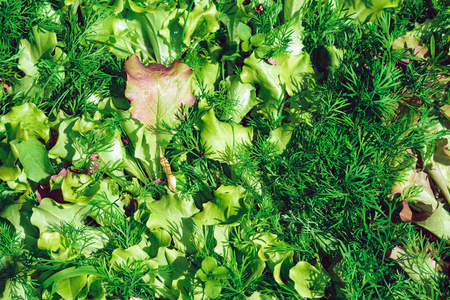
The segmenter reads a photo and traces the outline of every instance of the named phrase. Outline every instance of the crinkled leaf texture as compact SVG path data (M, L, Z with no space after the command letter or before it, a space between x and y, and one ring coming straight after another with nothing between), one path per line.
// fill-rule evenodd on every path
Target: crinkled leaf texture
M50 128L47 116L32 103L25 103L19 106L14 106L10 112L2 116L0 120L0 131L6 131L8 135L9 141L19 137L14 136L14 138L10 135L11 131L10 132L11 128L20 123L27 137L30 137L44 140L46 143L49 139Z
M221 122L217 119L212 109L210 109L201 119L198 126L201 131L201 140L206 146L207 152L206 157L226 163L234 163L234 151L237 144L250 143L253 135L253 127L246 127L229 123Z
M187 201L181 199L175 194L168 190L168 194L163 196L160 200L149 203L147 206L151 213L149 218L146 224L149 229L153 231L157 231L163 229L172 234L176 248L181 251L192 252L196 251L191 241L194 222L191 217L195 214L199 212L193 200Z
M178 24L179 18L178 10L168 3L161 3L158 5L149 5L145 8L139 6L132 1L116 0L113 6L116 14L111 16L104 22L95 25L94 29L89 37L89 40L99 45L107 45L115 55L122 59L126 58L135 53L143 62L149 63L156 60L158 63L170 64L179 54L181 39L181 33L182 28L174 28L170 25L174 23ZM167 36L163 34L164 29L168 32ZM125 8L127 13L121 13ZM173 32L172 36L170 33L171 29Z
M320 268L318 269L307 262L303 261L299 261L295 266L291 268L289 272L289 276L295 283L294 287L297 292L303 297L310 298L320 298L324 296L324 291L328 281L330 280L330 276L324 269Z
M245 190L242 186L220 186L214 193L214 199L208 202L203 204L203 211L195 215L194 219L200 224L207 225L222 225L226 224L233 225L238 225L241 218L248 211L248 205L245 201L246 198L244 194Z
M254 53L249 57L244 60L245 65L242 67L241 79L243 83L259 84L260 90L258 95L263 101L261 108L262 113L266 116L276 114L277 106L277 102L284 97L285 91L291 96L299 92L309 90L314 84L312 77L314 72L311 66L310 58L308 54L303 51L295 55L282 55L277 60L278 64L271 64L265 60L257 57ZM301 107L307 107L309 99L302 99Z
M31 103L27 103L13 107L11 111L0 118L0 132L5 131L7 139L0 142L0 179L6 181L11 188L24 189L24 183L26 190L27 181L26 176L36 182L42 181L52 170L51 164L48 160L47 152L44 146L39 140L48 141L50 129L47 118L44 113ZM17 164L18 158L26 169L24 173ZM30 171L34 169L35 173Z
M148 266L150 270L158 268L158 263L150 259L147 253L141 248L137 245L124 249L118 248L113 251L110 262L111 266L115 269L119 271L123 268L128 264L132 263L132 261L141 261L143 264ZM147 283L153 283L155 280L156 274L144 274L142 280Z
M53 244L57 242L64 253L56 253L57 257L69 260L71 259L71 249L67 248L65 244L65 239L57 232L53 231L52 225L70 224L76 228L82 228L84 225L84 219L85 213L89 210L89 206L77 204L68 204L62 205L48 198L43 198L39 206L33 208L33 213L31 217L31 223L39 228L40 236L38 243L42 249L51 250L57 250ZM92 252L102 248L106 242L106 237L97 230L95 229L86 229L85 234L87 236L91 236L90 245L84 248L83 252L87 255L91 254ZM50 235L47 233L52 233L56 233Z
M219 13L213 3L208 3L210 4L204 7L200 5L195 5L194 9L189 13L185 10L183 15L188 15L186 24L186 17L180 19L180 26L185 26L183 41L189 47L193 38L202 38L210 33L217 31L220 27L218 20L219 20Z
M23 92L31 96L41 92L41 88L34 82L40 75L36 66L39 61L43 59L49 60L59 65L58 70L52 75L62 81L65 77L65 69L63 65L67 56L57 45L57 37L55 32L48 31L35 25L32 29L32 43L26 39L22 39L20 43L20 49L22 52L18 62L18 68L25 73L25 76L18 81L18 84L13 85L13 93L19 92ZM53 88L52 84L47 84L44 88L44 95L48 96Z

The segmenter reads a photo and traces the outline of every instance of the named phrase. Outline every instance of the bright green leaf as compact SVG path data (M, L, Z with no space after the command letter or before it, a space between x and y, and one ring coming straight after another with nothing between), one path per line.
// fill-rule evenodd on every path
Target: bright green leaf
M236 107L232 111L230 115L221 115L222 119L232 119L236 123L240 123L241 121L253 107L259 103L256 97L256 90L251 84L247 83L242 83L239 76L234 75L227 78L227 83L229 86L229 96L231 99L236 100Z
M258 47L262 45L264 43L266 35L261 33L258 33L250 37L250 41L253 46Z
M324 291L327 284L330 279L330 277L326 271L322 268L318 269L313 266L307 262L303 261L299 261L295 266L291 268L289 272L289 276L295 283L294 287L297 292L303 297L310 298L320 298L324 296Z
M33 181L39 183L46 183L49 177L55 173L49 159L47 150L43 144L34 138L31 138L26 141L20 141L16 140L14 145L17 149L19 153L19 159L21 163L28 178Z
M290 140L294 127L291 123L286 123L281 126L270 132L269 140L273 143L275 143L275 150L278 154L282 154Z
M237 25L237 34L239 38L243 41L247 41L251 38L252 34L251 28L247 25L241 22Z
M350 15L354 19L358 18L362 22L375 22L376 18L380 16L384 8L388 8L397 7L400 1L398 0L373 0L369 1L361 0L347 0L346 2L348 3L343 13Z
M43 198L39 206L33 208L33 213L31 217L31 223L39 228L40 234L49 230L49 224L54 223L58 224L62 222L67 223L71 223L77 227L81 227L83 223L83 216L89 208L86 206L78 204L65 204L63 205L56 202L49 198Z
M253 128L222 122L217 119L212 109L210 109L201 119L198 126L201 131L201 139L208 150L206 157L223 162L233 163L234 159L234 150L237 143L250 143L253 133Z
M176 248L181 251L186 251L190 253L194 252L195 248L191 239L194 224L192 219L190 217L197 213L199 211L195 205L193 200L186 201L181 199L175 194L168 190L168 194L163 196L160 200L154 201L148 204L147 207L150 212L150 216L146 224L148 228L152 231L163 229L172 234Z
M214 192L214 199L208 202L203 204L203 210L194 216L194 218L198 224L209 225L227 224L232 225L236 224L248 210L248 205L246 202L246 196L244 195L245 189L241 186L222 186Z
M218 280L210 280L205 283L205 294L212 299L216 299L220 294L222 289Z
M126 249L116 248L112 253L110 262L113 267L117 270L120 270L120 265L122 265L130 262L133 260L149 260L150 258L146 252L137 245L135 245Z
M208 256L202 262L202 269L205 274L208 274L214 271L217 267L217 262L215 258Z
M220 27L218 20L219 20L219 13L213 3L209 3L209 6L203 7L200 5L195 5L194 9L190 12L186 23L186 17L181 17L179 20L180 26L184 27L184 34L183 41L185 45L190 46L192 41L196 38L200 39L203 38L210 33L217 31ZM185 11L185 15L187 15L187 11Z
M50 127L47 116L32 103L25 103L21 105L13 107L10 112L0 117L0 132L5 130L10 141L19 137L17 129L15 130L16 134L12 135L11 129L16 127L20 124L21 128L25 131L27 137L44 140L46 143L49 139ZM23 137L23 134L19 135Z

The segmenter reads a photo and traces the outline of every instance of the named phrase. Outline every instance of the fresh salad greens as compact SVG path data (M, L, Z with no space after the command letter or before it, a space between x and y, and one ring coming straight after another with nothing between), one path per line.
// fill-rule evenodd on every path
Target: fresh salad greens
M0 299L243 299L448 299L450 295L450 0L145 0L13 0L0 2L0 242Z

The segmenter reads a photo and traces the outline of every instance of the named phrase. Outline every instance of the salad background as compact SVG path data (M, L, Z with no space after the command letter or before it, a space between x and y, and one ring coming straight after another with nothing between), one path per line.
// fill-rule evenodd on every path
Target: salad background
M349 1L252 0L82 1L17 0L0 2L0 80L0 299L369 299L445 299L449 297L450 175L449 128L450 2L397 0Z

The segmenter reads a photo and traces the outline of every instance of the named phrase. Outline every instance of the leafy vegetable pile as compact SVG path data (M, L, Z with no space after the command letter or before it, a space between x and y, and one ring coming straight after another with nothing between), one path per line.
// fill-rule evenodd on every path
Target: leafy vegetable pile
M450 2L434 0L313 1L289 0L178 0L156 1L109 0L71 1L17 0L0 2L0 81L0 299L213 299L448 299L450 251L450 90Z

